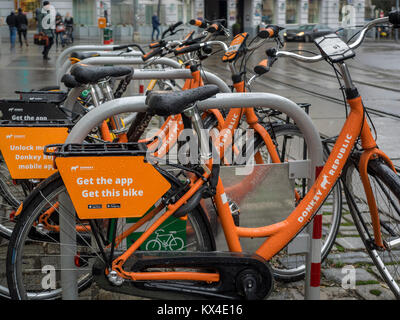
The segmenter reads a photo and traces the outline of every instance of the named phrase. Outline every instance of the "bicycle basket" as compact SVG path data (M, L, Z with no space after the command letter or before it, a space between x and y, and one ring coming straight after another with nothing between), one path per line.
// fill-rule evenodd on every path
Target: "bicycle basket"
M20 95L20 99L23 101L30 102L45 102L56 103L58 104L66 100L68 93L64 91L46 91L33 90L29 91L15 91L15 93Z
M0 112L1 114L0 119L4 120L19 121L37 121L60 120L64 120L68 118L66 114L60 109L56 103L51 103L44 101L36 101L14 100L0 100Z

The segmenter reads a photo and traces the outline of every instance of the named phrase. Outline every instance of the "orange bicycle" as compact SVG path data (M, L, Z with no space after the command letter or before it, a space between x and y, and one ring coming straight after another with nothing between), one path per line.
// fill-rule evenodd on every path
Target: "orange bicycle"
M22 210L10 242L7 260L7 280L13 299L26 299L62 289L56 278L43 286L42 268L36 266L52 266L54 271L59 271L59 249L63 244L52 234L37 227L37 219L43 212L59 203L60 218L69 214L79 226L91 225L86 232L77 232L75 262L78 281L91 274L98 285L107 290L159 298L167 292L178 295L182 298L189 296L236 299L261 299L267 297L273 286L273 275L268 262L286 246L311 220L337 181L342 175L353 218L371 256L382 276L399 299L398 272L399 262L395 249L400 243L399 220L400 180L390 160L377 146L367 120L367 114L357 90L352 81L345 60L354 56L354 51L362 42L367 31L377 24L389 21L395 25L400 25L400 12L394 11L386 18L377 19L366 25L355 42L349 46L333 34L315 40L322 55L307 57L289 52L279 51L269 58L291 57L306 62L326 60L339 67L343 78L350 112L327 161L314 183L290 215L281 222L259 227L246 227L236 226L219 173L219 165L214 162L209 150L200 148L198 163L188 166L176 166L171 170L158 164L159 158L148 156L146 146L140 143L122 144L68 144L59 146L59 150L47 154L54 155L61 175L55 174L36 188ZM147 98L148 111L155 114L179 114L183 112L191 119L191 126L197 134L199 146L208 145L209 139L202 126L198 102L214 96L219 90L214 86L205 86L176 93L152 93ZM181 223L181 233L174 236L183 238L185 251L146 251L143 246L157 236L155 231L160 228L166 230L171 223ZM211 228L199 204L202 198L212 197L230 252L216 252ZM243 252L239 238L267 238L254 253ZM119 230L117 220L121 217L131 217L133 225L128 229ZM356 173L365 192L357 194ZM122 248L122 241L130 236L131 246ZM138 202L132 207L132 194L137 201L149 201L145 204ZM76 172L71 169L77 165L85 169ZM111 171L107 164L113 162L117 167ZM45 246L34 241L47 239ZM262 177L264 166L256 167ZM203 103L213 106L211 99ZM223 103L217 96L214 103ZM368 210L359 210L364 205ZM141 233L133 235L141 229Z

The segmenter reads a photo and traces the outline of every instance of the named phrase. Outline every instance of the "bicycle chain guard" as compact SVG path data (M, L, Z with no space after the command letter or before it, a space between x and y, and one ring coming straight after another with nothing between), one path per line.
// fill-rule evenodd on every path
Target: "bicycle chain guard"
M142 272L149 268L165 268L203 269L212 269L219 273L220 280L215 283L186 282L182 283L176 280L164 281L126 281L120 286L116 287L109 282L105 273L105 266L101 259L97 259L93 266L93 273L96 283L102 288L109 291L150 298L163 299L247 299L263 299L271 293L274 281L271 269L267 261L255 254L226 252L139 252L132 256L126 263L130 268L132 272Z

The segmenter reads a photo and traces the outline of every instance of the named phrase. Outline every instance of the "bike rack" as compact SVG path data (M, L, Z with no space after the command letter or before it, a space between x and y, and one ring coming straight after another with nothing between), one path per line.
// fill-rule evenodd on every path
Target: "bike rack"
M56 61L55 67L56 71L57 79L59 78L58 74L59 70L63 64L63 61L67 59L70 53L77 51L105 51L101 54L120 55L121 53L125 54L129 54L131 56L142 56L142 53L139 51L133 51L128 53L121 51L113 51L114 48L118 47L118 45L76 45L78 46L73 46L68 48L61 52ZM108 53L104 52L108 51Z
M319 134L314 125L311 119L297 104L290 100L278 95L266 93L221 93L212 98L197 103L199 110L206 110L212 108L223 108L228 109L234 106L271 108L283 112L293 119L303 134L310 154L310 162L312 170L310 172L311 182L315 179L316 169L322 166L324 162L323 157L323 149ZM148 108L145 102L146 97L142 96L126 97L107 102L94 109L84 116L74 127L71 131L65 143L82 143L91 130L101 122L106 119L114 115L129 112L145 112ZM73 299L77 299L78 295L77 284L77 274L74 262L74 256L76 252L76 243L70 239L75 239L75 226L75 217L66 214L60 221L60 238L63 243L61 247L61 268L62 298L68 300ZM310 252L311 255L318 255L318 252ZM312 251L312 245L309 250ZM312 295L307 298L313 298Z
M93 57L82 60L81 62L86 64L93 65L141 65L145 64L140 57L119 56L117 57ZM167 58L161 58L157 60L157 64L160 64L168 66L172 68L178 69L182 69L182 67L177 61ZM64 87L63 83L61 83L61 79L63 75L67 73L71 67L71 63L67 60L61 68L57 74L57 83L60 87Z

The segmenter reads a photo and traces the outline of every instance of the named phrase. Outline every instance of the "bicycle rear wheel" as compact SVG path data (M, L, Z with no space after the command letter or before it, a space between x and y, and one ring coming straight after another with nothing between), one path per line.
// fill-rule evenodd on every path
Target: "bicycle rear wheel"
M12 299L56 299L61 297L62 291L60 277L61 272L59 231L57 230L59 210L62 206L59 201L60 196L65 195L67 192L60 176L56 174L40 185L35 190L36 197L22 210L13 232L7 252L7 281ZM95 241L94 234L86 221L80 220L74 212L67 211L76 218L77 235L76 239L77 249L77 263L79 298L88 296L94 300L99 289L95 286L93 290L83 292L92 282L92 268L94 264L104 260L98 245ZM179 231L186 237L185 251L210 251L214 249L212 234L203 214L200 213L201 208L197 207L190 212L184 228ZM108 250L105 245L110 243L109 235L111 223L109 219L93 220L99 231L98 235L104 242L103 250ZM126 219L118 219L118 232L123 232ZM41 219L49 210L53 210L51 215L47 220ZM141 227L145 229L152 223L150 221ZM118 246L114 254L123 250ZM169 229L173 222L169 222ZM176 233L175 237L181 236Z
M367 251L376 267L381 277L387 284L397 299L400 299L400 177L394 172L380 159L371 160L368 165L368 174L371 185L379 212L382 238L385 248L379 248L375 245L373 229L367 200L358 170L358 157L352 157L345 168L342 178L344 182L344 189L351 214L354 222Z

